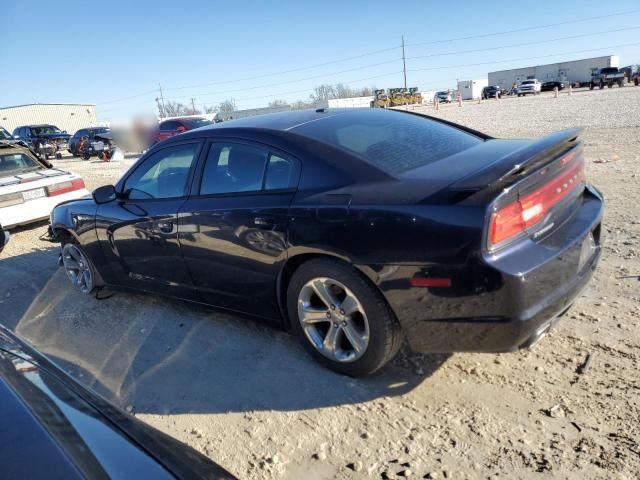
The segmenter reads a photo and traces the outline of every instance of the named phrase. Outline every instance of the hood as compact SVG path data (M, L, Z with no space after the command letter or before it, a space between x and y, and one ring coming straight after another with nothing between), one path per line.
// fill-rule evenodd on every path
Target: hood
M3 475L9 478L30 478L36 480L48 478L130 478L229 479L234 477L204 456L187 446L126 414L97 395L84 388L41 354L20 340L4 327L0 326L0 401L7 421L3 423L3 435L10 435L17 444L29 445L29 449L17 448L3 461Z

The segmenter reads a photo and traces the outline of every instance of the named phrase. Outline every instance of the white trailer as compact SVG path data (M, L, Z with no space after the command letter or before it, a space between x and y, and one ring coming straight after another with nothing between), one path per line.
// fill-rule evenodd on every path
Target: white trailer
M489 85L497 85L504 89L510 89L514 83L519 85L523 80L530 79L536 79L542 82L553 81L589 83L593 71L602 68L619 66L619 57L615 55L606 56L549 64L492 72L488 74Z
M472 100L481 98L483 88L488 86L488 79L477 79L479 80L474 80L458 81L457 88L458 92L462 95L462 100Z
M355 97L335 99L328 99L329 108L368 108L372 107L374 100L374 96L365 96L361 97Z

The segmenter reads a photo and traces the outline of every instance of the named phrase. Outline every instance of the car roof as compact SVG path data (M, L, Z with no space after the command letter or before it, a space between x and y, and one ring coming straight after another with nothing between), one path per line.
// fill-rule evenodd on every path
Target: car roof
M33 127L49 127L49 126L57 128L59 128L52 124L31 124L27 125L24 125L16 128Z

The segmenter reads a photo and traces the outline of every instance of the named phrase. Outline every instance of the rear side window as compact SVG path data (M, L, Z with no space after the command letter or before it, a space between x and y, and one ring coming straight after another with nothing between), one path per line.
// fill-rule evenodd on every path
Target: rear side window
M204 168L200 194L204 195L211 194L231 193L257 191L262 190L262 183L269 152L265 149L248 145L228 143L212 144Z
M398 175L404 172L427 165L470 148L482 142L480 138L444 124L416 115L378 110L365 113L345 113L329 117L294 128L293 132L327 143L336 145L358 155L376 167L392 175Z

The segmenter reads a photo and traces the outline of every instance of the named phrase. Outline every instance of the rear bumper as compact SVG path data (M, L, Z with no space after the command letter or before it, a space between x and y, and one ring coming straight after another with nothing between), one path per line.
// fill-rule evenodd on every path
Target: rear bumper
M598 191L590 187L585 194L581 204L567 221L547 239L536 242L530 240L524 241L515 248L498 256L484 256L474 264L466 264L458 267L447 265L435 266L387 266L377 269L376 281L395 313L413 350L420 352L504 352L529 347L548 331L563 313L567 311L592 277L601 254L600 237L603 201ZM451 287L413 287L408 280L427 271L433 273L437 267L439 274L431 276L451 277ZM591 234L595 240L592 247L589 239Z
M8 207L0 208L0 223L5 229L38 221L49 218L51 212L56 205L65 201L80 198L90 194L89 190L83 189L51 197L44 197Z

